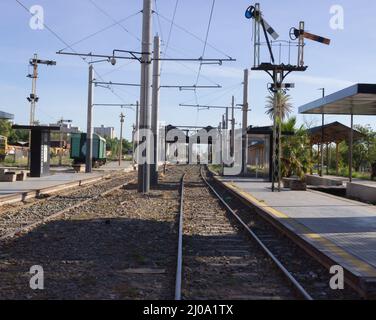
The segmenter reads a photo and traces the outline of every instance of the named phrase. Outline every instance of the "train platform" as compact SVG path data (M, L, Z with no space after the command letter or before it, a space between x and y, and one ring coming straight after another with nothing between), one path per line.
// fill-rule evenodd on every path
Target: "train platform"
M344 267L346 275L356 285L373 291L376 285L376 206L342 198L311 190L305 191L291 191L286 189L281 192L271 193L271 184L264 182L238 177L215 177L224 185L254 207L267 218L274 221L296 239L298 244L307 248L323 263L328 266L337 265Z
M348 178L341 177L335 176L326 176L320 177L317 175L307 175L307 183L310 188L322 189L343 188L346 192L347 197L352 199L361 201L372 204L376 204L376 181L358 179L354 179L350 182Z
M130 162L123 162L121 166L111 162L100 168L94 169L92 173L75 173L74 170L68 167L51 167L51 175L38 178L32 178L28 177L25 181L7 182L0 182L0 205L18 202L37 197L43 194L47 194L78 186L97 182L106 178L113 172L119 171L128 172L133 171L133 167Z

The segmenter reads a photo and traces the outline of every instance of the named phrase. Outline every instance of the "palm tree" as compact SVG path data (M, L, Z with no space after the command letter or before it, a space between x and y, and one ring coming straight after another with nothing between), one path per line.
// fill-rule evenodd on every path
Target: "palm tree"
M268 96L266 106L267 111L266 112L274 122L273 129L273 133L274 137L282 137L282 132L281 125L283 121L291 112L293 108L290 102L290 96L283 91L278 91L273 93L273 95ZM282 143L279 143L278 150L278 158L277 160L276 155L273 151L273 163L278 160L279 166L277 169L279 173L278 178L278 188L280 191L281 185L281 172L282 170L281 165Z
M291 97L284 92L283 91L279 91L267 97L266 110L267 108L266 114L269 115L271 119L276 119L280 117L282 122L292 111L293 107L290 101L291 101Z
M291 136L282 137L283 151L281 156L282 166L282 176L289 177L295 175L302 179L303 179L312 167L312 161L310 151L310 146L309 139L306 127L303 125L299 127L295 126L297 125L296 117L291 117L286 121L282 123L282 131L293 133L293 135Z

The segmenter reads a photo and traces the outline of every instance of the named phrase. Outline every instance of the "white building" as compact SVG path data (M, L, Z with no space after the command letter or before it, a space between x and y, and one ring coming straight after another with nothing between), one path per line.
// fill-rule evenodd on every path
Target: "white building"
M104 125L101 125L101 127L95 127L93 132L103 137L107 137L111 139L114 139L116 135L115 136L115 131L114 127L104 127Z

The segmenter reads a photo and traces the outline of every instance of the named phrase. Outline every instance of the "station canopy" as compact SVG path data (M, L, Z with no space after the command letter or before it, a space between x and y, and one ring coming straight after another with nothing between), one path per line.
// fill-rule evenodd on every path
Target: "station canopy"
M304 114L318 114L353 115L376 115L376 84L357 84L337 92L302 106L299 109L299 113Z
M14 115L6 112L0 111L0 119L5 120L12 120L14 119Z
M338 122L332 122L334 123L327 124L323 127L321 126L312 128L307 131L310 138L311 144L319 144L323 142L324 144L331 143L339 143L343 141L349 141L351 132L352 129L353 133L353 138L355 141L364 138L364 135L358 131L344 125ZM325 133L322 138L322 132Z

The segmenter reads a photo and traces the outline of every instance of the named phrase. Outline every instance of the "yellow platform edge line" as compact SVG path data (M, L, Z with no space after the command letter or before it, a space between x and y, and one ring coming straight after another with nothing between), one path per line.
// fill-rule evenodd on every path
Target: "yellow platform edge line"
M354 267L358 270L362 272L362 276L372 277L376 277L376 269L371 265L362 260L355 256L349 253L331 241L320 235L314 232L309 228L294 219L270 206L266 202L262 202L254 197L249 193L243 190L234 184L226 182L220 180L224 185L240 195L249 201L254 205L265 211L275 218L282 219L290 219L286 223L293 227L297 231L314 242L317 242L328 251L332 254L341 258L346 261L346 263Z

